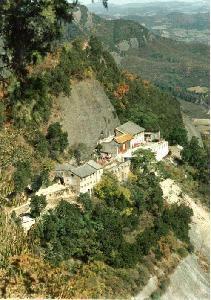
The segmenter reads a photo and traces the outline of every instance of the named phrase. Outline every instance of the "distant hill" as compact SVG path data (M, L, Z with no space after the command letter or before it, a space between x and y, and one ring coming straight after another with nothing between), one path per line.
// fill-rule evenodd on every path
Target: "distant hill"
M200 44L188 44L161 37L155 34L137 22L123 19L107 20L96 15L88 11L86 7L82 6L75 14L75 26L78 27L83 35L89 35L94 34L100 39L113 56L120 67L133 72L139 75L143 78L151 81L163 89L171 91L175 95L190 101L208 104L208 99L207 95L198 95L188 92L187 89L194 86L198 86L209 87L209 46ZM71 26L68 28L69 38L71 38Z
M153 1L146 3L132 3L128 4L118 5L109 4L109 8L106 12L99 3L93 3L87 6L91 12L98 14L105 15L116 16L133 15L148 16L156 14L163 14L165 15L172 12L190 13L207 12L209 11L209 2L203 1L194 1L190 2L184 1L185 2L179 1Z
M124 16L121 18L132 20L138 22L143 25L150 29L154 33L164 37L168 37L178 41L191 42L199 42L205 44L209 44L209 13L196 13L192 14L177 12L172 12L166 15L160 14L156 14L151 16L129 15Z
M89 5L90 12L91 11L106 19L117 19L122 18L139 22L155 33L159 35L180 41L191 42L198 42L208 44L209 42L209 3L205 1L180 2L176 1L162 2L143 3L116 5L117 6L110 4L108 10L102 9L102 7L97 4Z

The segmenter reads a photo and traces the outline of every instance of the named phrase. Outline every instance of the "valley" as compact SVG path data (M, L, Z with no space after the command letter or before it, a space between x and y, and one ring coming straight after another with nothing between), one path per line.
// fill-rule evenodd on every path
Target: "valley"
M113 56L116 62L121 69L130 71L141 76L142 79L150 81L162 89L173 94L175 96L191 102L203 104L205 106L209 106L209 49L208 45L193 42L187 43L160 36L149 30L138 22L133 20L128 20L127 16L124 16L125 19L118 18L116 19L106 19L88 12L85 7L81 7L75 15L75 23L85 35L95 34L103 43ZM191 88L199 86L208 92L199 93Z
M198 43L209 44L209 7L208 2L204 1L177 2L176 0L174 3L168 1L164 2L158 1L157 3L152 1L148 3L133 4L124 4L117 6L111 4L111 5L106 13L100 6L96 4L88 6L91 11L107 19L121 19L119 18L135 21L146 27L156 34L165 37L173 39L178 41Z

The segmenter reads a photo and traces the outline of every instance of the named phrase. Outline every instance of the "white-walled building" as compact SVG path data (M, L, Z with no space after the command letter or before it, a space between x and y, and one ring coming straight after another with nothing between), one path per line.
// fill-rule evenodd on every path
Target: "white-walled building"
M146 144L141 146L141 149L147 149L152 151L155 155L155 157L157 161L161 161L162 159L168 155L169 151L168 141L163 140L165 141L154 142L146 143Z
M87 193L91 194L95 185L100 181L103 174L103 170L102 166L96 163L96 162L92 160L81 166L77 167L68 164L62 165L57 166L56 171L56 178L60 178L61 182L65 185L71 186L74 192L78 195L81 193Z
M130 142L130 147L131 149L139 147L145 141L145 137L144 135L145 129L134 123L130 121L129 121L116 128L115 131L116 138L121 136L123 135L127 135L131 137Z
M133 156L135 151L142 149L148 149L155 153L156 160L159 161L168 155L169 150L167 141L160 139L160 132L155 133L149 132L145 132L145 129L130 121L114 129L115 135L99 141L101 148L101 157L97 164L95 161L91 160L79 167L75 167L69 164L58 165L55 172L57 178L59 178L62 184L71 188L74 193L78 195L81 193L87 193L92 194L94 186L101 180L104 171L108 171L116 175L119 181L123 181L127 180L130 170L131 161L130 160Z
M131 158L136 150L141 149L148 149L155 153L155 156L158 161L162 160L166 156L167 156L169 151L168 142L164 140L161 140L160 136L160 132L145 132L145 129L134 123L130 121L120 126L115 129L115 135L113 140L103 142L101 145L102 147L102 156L109 159L117 159L121 161L127 160Z

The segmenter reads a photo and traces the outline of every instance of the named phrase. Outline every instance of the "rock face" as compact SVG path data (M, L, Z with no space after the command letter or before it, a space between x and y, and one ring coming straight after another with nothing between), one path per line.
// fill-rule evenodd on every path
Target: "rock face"
M170 284L165 294L160 298L163 300L170 300L168 299L175 300L209 300L209 274L205 272L200 265L198 261L198 257L193 254L187 256L179 265L174 273L170 277Z
M95 147L98 139L113 134L114 130L120 123L113 106L105 93L103 88L99 82L95 80L85 80L72 85L71 97L60 96L58 100L61 110L62 117L61 122L64 130L67 131L70 145L82 143L86 144L87 146L91 148Z
M209 298L210 287L209 282L209 259L210 261L209 252L210 248L209 221L210 218L209 213L200 203L196 203L192 198L185 194L181 194L182 190L172 179L167 179L161 183L161 186L164 197L169 204L178 203L184 203L193 209L193 214L192 221L189 232L190 240L194 247L194 253L190 254L184 259L181 261L174 271L169 277L170 279L170 283L166 291L159 299L162 300L208 300ZM158 281L155 276L150 278L149 282L144 288L134 299L137 300L149 300L152 292L156 291Z
M181 190L173 180L167 178L161 185L164 195L169 203L173 203L177 202L179 203L183 202L193 209L193 215L191 227L189 232L190 240L194 247L194 253L188 256L182 261L180 263L174 272L170 277L170 284L165 293L160 299L165 300L171 299L172 300L209 300L209 252L210 248L209 221L209 213L200 203L196 203L192 198L187 195L183 195L180 199Z

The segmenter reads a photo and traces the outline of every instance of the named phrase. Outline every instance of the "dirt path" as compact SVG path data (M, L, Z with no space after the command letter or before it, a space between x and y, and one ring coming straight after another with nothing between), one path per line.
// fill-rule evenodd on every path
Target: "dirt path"
M199 145L202 146L203 146L202 138L201 135L200 131L195 127L197 126L194 126L193 122L189 116L183 113L182 112L183 120L184 124L186 129L187 130L189 139L190 139L194 136L198 138L199 142Z

